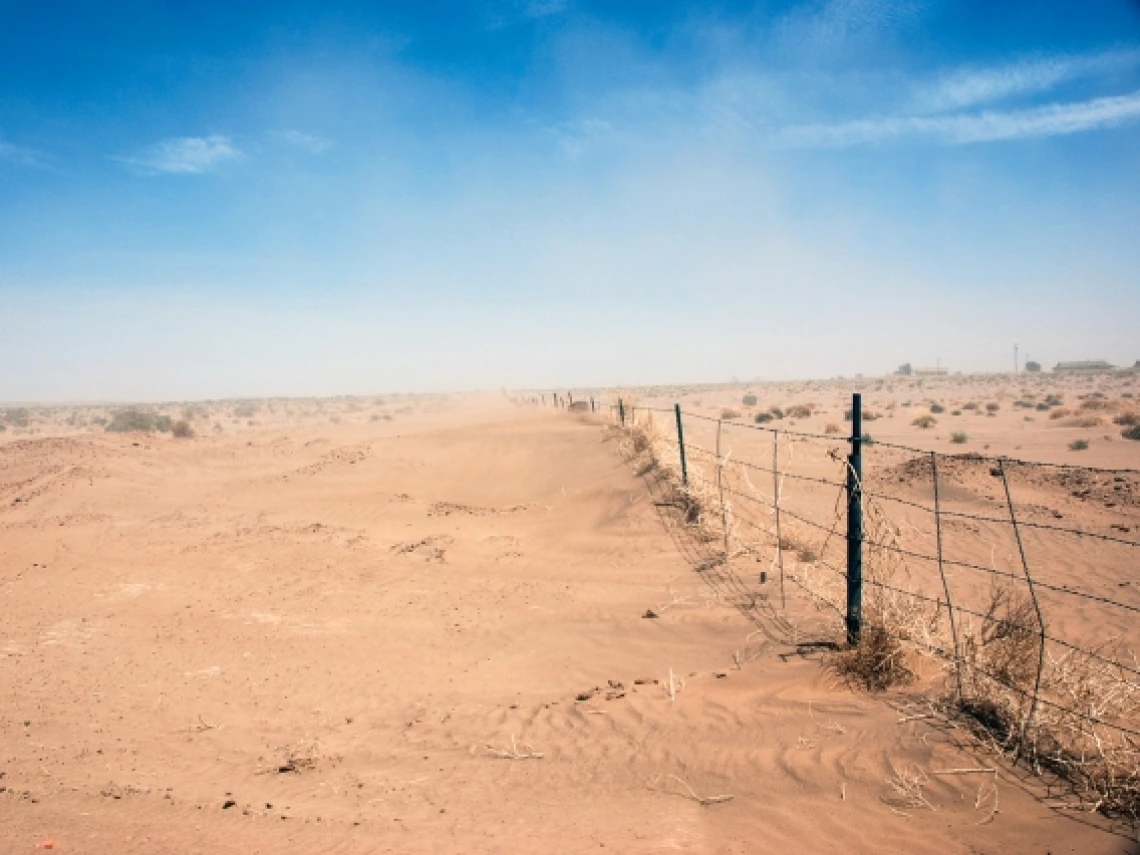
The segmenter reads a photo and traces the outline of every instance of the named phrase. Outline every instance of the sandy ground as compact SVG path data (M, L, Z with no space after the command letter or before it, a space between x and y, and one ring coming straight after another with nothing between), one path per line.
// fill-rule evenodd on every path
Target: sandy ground
M517 407L489 397L410 404L391 421L346 403L311 415L235 417L191 440L77 428L6 436L0 446L0 577L6 609L0 645L0 852L31 852L46 839L63 852L452 852L550 851L1108 853L1135 851L1127 831L1051 806L1040 782L1000 765L993 796L988 775L936 773L995 764L954 732L897 711L925 687L873 697L853 692L830 676L810 640L834 636L834 623L789 591L787 613L778 613L772 581L760 586L753 556L709 572L604 431L599 417ZM971 442L1067 460L1068 427L1020 422L1005 397L997 417L970 416ZM1137 466L1140 443L1094 439L1081 462ZM1070 497L1064 513L1092 524L1129 516ZM888 782L925 773L927 806L908 805ZM712 412L740 397L731 390L674 395ZM845 385L830 385L826 411L801 424L841 422ZM783 402L825 395L812 388L765 390ZM898 435L933 439L899 415ZM868 428L886 438L887 417ZM987 388L961 395L984 403Z

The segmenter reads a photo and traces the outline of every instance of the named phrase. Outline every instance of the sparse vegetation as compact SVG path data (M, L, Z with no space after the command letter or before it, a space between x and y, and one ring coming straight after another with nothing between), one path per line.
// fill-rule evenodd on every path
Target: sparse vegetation
M171 432L174 437L182 439L191 438L195 435L194 431L190 423L184 419L173 423L171 427Z
M951 434L950 441L955 444L964 444L968 442L968 436L966 432L960 431L956 431Z
M742 414L740 411L732 408L725 408L721 410L720 418L726 420L731 420L740 418Z
M921 429L929 429L933 427L938 423L935 417L927 414L916 418L912 421L912 425Z
M757 405L758 399L756 395L751 393L743 396L742 402L744 406L749 407L753 407Z
M755 423L762 424L771 422L774 418L772 414L768 412L759 412L755 414L754 419Z
M1140 441L1140 425L1136 425L1126 430L1122 431L1122 437L1128 439Z
M840 433L841 429L840 425L832 422L826 424L824 431L825 434L836 434Z
M985 408L987 412L992 414L998 412L1000 409L1000 405L995 402L989 402L985 404Z
M157 418L153 413L131 408L114 412L105 429L108 432L154 432L157 428Z
M945 407L938 403L932 403L929 408L932 414L941 414L945 412Z
M1089 447L1089 442L1084 439L1078 439L1069 443L1068 448L1072 451L1078 451L1087 450Z

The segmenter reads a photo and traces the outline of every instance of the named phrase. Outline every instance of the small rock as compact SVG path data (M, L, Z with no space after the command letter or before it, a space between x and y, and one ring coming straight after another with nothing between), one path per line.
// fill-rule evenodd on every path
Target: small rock
M227 810L235 806L236 806L236 802L232 799L228 799L223 802L222 809Z

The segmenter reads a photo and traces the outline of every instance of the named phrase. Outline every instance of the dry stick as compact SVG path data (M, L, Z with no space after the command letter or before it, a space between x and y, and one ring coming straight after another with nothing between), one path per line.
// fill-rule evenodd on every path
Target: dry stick
M1022 736L1018 754L1025 743L1036 712L1045 658L1046 636L1045 625L1032 577L1029 570L1024 547L1018 525L1004 464L1004 458L999 458L999 467L1014 532L1028 588L1037 616L1040 633L1040 643L1037 672L1029 711L1022 726Z
M721 444L722 428L723 420L717 419L716 447L717 467L717 482L721 512L725 562L729 559L730 553L729 534L723 487L723 472L724 462Z
M963 704L964 696L961 669L961 653L953 605L943 562L943 546L940 501L940 494L936 452L931 451L935 524L938 566L947 602L947 607L954 648L954 662L959 704Z
M773 498L775 521L778 565L780 581L781 605L782 610L786 611L785 578L782 551L780 515L780 493L778 455L778 445L779 431L774 431L773 436L773 467L774 493Z

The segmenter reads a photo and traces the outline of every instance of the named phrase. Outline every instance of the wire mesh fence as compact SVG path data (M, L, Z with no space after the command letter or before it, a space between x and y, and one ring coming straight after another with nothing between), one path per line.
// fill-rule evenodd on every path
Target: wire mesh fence
M806 596L828 614L837 635L850 626L854 607L859 642L841 654L851 674L876 689L914 677L904 658L915 653L940 663L948 679L944 708L968 719L977 734L999 749L1066 780L1092 809L1136 819L1140 806L1140 663L1135 654L1140 638L1140 580L1132 579L1140 548L1131 519L1140 503L1140 471L1056 465L974 454L947 454L863 438L860 432L816 434L641 405L631 400L591 400L579 409L603 414L632 439L631 454L645 456L670 478L685 519L726 564L750 556L778 586L781 611L792 596ZM571 399L561 395L549 403L567 407Z

